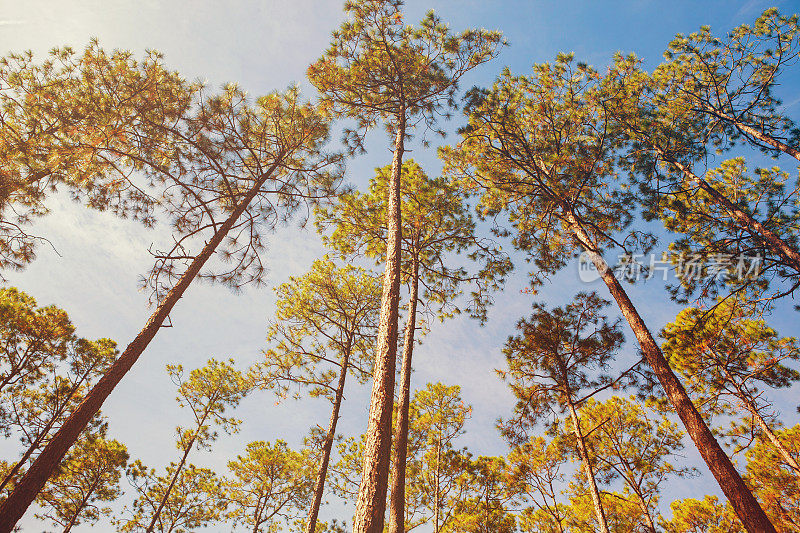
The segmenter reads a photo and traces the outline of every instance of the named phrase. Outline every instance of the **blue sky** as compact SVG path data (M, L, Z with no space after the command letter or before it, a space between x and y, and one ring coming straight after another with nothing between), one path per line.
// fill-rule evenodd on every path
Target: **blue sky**
M254 96L298 82L313 96L304 77L306 66L320 55L343 16L339 0L308 0L252 2L82 1L0 2L0 53L30 49L40 56L53 46L68 44L79 50L95 35L105 48L126 48L141 54L147 47L163 51L167 65L187 77L204 79L212 88L233 80ZM175 458L174 427L187 419L174 403L174 387L163 370L166 363L180 362L189 367L199 366L210 357L234 357L244 365L257 360L274 303L272 288L291 275L302 274L324 250L316 233L290 226L271 234L265 257L269 270L268 287L234 294L221 287L194 285L172 314L173 329L163 329L102 410L110 419L110 434L128 444L131 455L156 468ZM551 60L560 51L574 51L578 59L602 67L615 51L634 52L654 67L672 36L709 24L718 33L754 20L767 6L776 5L785 13L800 11L800 2L657 1L557 1L457 0L426 2L408 0L406 20L416 21L431 7L456 30L477 26L502 30L509 43L500 58L468 75L461 87L489 84L503 66L524 74L533 63ZM49 203L53 213L36 224L37 231L51 240L57 252L42 246L38 260L23 272L9 274L10 283L32 294L42 305L57 304L69 312L83 337L109 336L125 346L149 316L145 294L138 292L138 277L149 269L148 247L169 237L164 230L147 231L134 223L84 209L58 195ZM422 388L428 380L462 385L465 400L475 408L461 443L476 454L497 454L506 451L493 426L497 417L508 415L513 401L493 371L504 364L500 349L518 319L528 313L533 297L519 292L526 286L528 266L521 262L482 329L466 318L435 325L416 352L414 386ZM199 452L191 459L197 464L221 468L250 441L283 439L298 447L310 426L328 421L327 405L321 402L290 402L278 405L267 392L251 396L236 413L245 423L240 434L220 440L213 453ZM657 284L632 287L631 294L655 333L679 311ZM386 135L376 131L369 139L367 154L348 162L348 179L363 188L375 167L391 162ZM340 429L353 435L365 429L368 389L350 387ZM575 269L568 269L536 297L555 306L565 303L580 286ZM699 497L719 490L704 469L702 477L673 483L664 497ZM797 316L788 306L773 319L781 334L798 335ZM788 426L799 421L791 402L798 388L774 396ZM414 144L411 155L433 175L440 168L434 151ZM782 87L787 105L798 101L800 85L794 83ZM348 511L335 504L322 515L349 520ZM23 531L39 531L41 527L28 517ZM685 460L698 465L696 453L687 448ZM628 343L621 357L631 358L636 349ZM461 122L458 116L445 127L452 133ZM792 162L780 161L786 170L794 172ZM798 105L787 110L796 117ZM452 134L444 142L457 140Z

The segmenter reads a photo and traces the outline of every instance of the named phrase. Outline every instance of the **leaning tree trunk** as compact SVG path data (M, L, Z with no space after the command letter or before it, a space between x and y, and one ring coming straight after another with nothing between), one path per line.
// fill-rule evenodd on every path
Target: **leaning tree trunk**
M405 109L399 112L390 180L387 213L386 267L383 284L379 327L368 425L363 455L362 476L353 523L353 533L383 533L391 444L392 418L396 365L402 227L401 222L400 186L406 124Z
M398 412L395 432L392 476L392 486L390 496L389 523L389 533L405 533L405 481L409 422L410 388L415 331L416 327L416 311L418 295L419 275L419 262L415 259L413 263L413 268L408 306L408 316L406 324L403 347L403 357L401 367L401 384L399 394Z
M800 150L790 146L771 136L717 109L710 106L704 106L705 110L709 113L722 120L727 121L747 137L761 143L774 149L785 153L796 159L800 160Z
M256 182L215 233L153 313L144 327L116 361L109 368L52 438L5 501L0 506L0 533L10 533L50 477L55 471L66 453L102 406L104 402L151 342L173 308L205 264L268 179L278 167L280 157Z
M647 503L638 488L634 491L645 519L649 533L657 533L656 526Z
M195 433L187 445L179 463L176 468L174 473L166 490L161 498L160 502L153 515L149 524L146 529L146 533L152 533L163 509L186 463L187 458L193 447L197 437L197 433ZM207 415L206 413L201 421L200 428L204 422Z
M607 521L597 485L594 472L591 463L583 434L581 430L579 417L578 417L575 406L569 391L565 393L573 425L573 431L576 438L581 459L584 467L596 517L602 533L610 533Z
M314 533L315 531L322 500L327 472L339 417L339 413L344 391L349 362L350 349L349 345L343 356L336 392L336 394L323 449L322 460L319 469L315 486L314 497L307 522L306 533Z
M574 236L589 256L633 331L640 345L642 352L697 448L739 518L749 533L775 533L774 527L732 463L719 444L692 402L685 389L672 370L649 330L622 286L572 212L566 208L564 214Z
M13 479L17 475L21 468L41 445L55 424L69 405L70 401L80 388L88 377L90 372L95 368L93 364L74 384L62 404L53 415L26 450L22 456L8 472L2 482L0 482L0 494Z
M734 386L738 393L738 398L755 419L763 433L765 434L773 446L775 447L786 462L795 473L795 475L800 476L800 465L797 460L791 454L783 442L779 439L765 419L761 415L758 409L752 400L745 393L741 386L733 381L730 375L726 372L728 379Z
M692 172L685 164L672 160L668 160L689 179L697 182L700 188L709 195L714 202L727 211L729 215L739 223L742 228L784 260L790 267L800 274L800 252L785 241L778 235L766 227L760 222L744 211L709 183Z

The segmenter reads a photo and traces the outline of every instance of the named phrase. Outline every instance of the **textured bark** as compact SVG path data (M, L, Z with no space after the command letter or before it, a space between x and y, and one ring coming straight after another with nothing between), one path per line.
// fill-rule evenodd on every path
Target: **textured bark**
M389 523L389 533L405 533L405 483L409 421L410 387L416 318L416 312L418 295L419 271L418 263L414 260L408 308L408 313L403 346L403 357L401 365L401 383L398 398L398 412L395 432L392 477L392 486L390 496Z
M735 204L705 180L694 174L687 166L675 161L670 161L689 179L697 182L701 189L708 194L718 205L722 207L748 232L791 266L796 272L800 273L800 252L782 239L776 234L751 216L743 211Z
M102 406L104 402L151 342L173 308L233 226L258 193L263 184L278 167L277 161L264 173L208 242L156 309L144 327L116 361L110 367L53 437L37 458L6 500L0 506L0 533L10 533L58 466L66 453Z
M639 342L643 354L708 467L739 518L749 533L774 533L775 529L756 499L746 485L696 409L685 389L672 370L649 330L622 286L598 251L597 247L571 212L567 210L564 214L576 239L588 254Z
M439 488L440 488L441 450L441 438L437 444L436 453L436 462L435 485L434 510L434 533L439 533L439 522L441 505Z
M314 533L315 531L322 500L327 472L336 431L349 363L349 350L344 355L337 385L336 394L323 449L323 454L315 486L314 497L307 521L306 529L306 533Z
M581 430L579 417L578 417L574 403L568 390L565 395L566 396L571 418L573 423L573 431L577 441L579 451L585 472L592 499L595 515L602 533L610 533L604 509L601 501L599 492L583 434Z
M383 533L391 447L393 406L396 365L402 227L401 226L400 183L406 124L405 110L401 110L398 115L397 128L389 187L389 195L387 209L387 231L386 264L383 286L373 383L371 395L369 419L363 456L362 475L353 523L353 533Z

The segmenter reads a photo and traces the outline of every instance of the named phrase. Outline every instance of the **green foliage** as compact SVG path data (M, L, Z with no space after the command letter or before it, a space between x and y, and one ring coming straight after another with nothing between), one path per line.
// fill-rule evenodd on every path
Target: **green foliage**
M516 533L516 518L507 510L506 505L509 499L506 489L504 475L506 468L505 460L500 457L488 457L482 456L470 462L465 474L459 482L467 490L455 504L452 520L442 531L457 533Z
M464 476L468 475L471 459L468 453L454 448L453 441L464 432L464 425L471 413L471 407L464 404L461 398L459 386L447 386L440 383L428 383L426 388L415 392L409 405L409 444L406 477L406 521L410 525L432 522L435 531L444 530L452 518L458 504L466 494L468 487Z
M50 479L44 490L37 496L37 502L43 509L36 518L49 520L55 525L63 527L65 532L82 523L94 523L102 516L109 516L112 510L108 507L100 507L100 502L110 502L116 500L122 492L119 486L119 480L127 464L129 456L125 446L115 440L106 440L102 435L87 435L78 442L64 459L56 476Z
M606 372L609 364L624 341L618 321L610 322L599 312L610 303L593 293L579 293L571 304L549 310L542 304L534 304L532 317L518 321L517 328L522 334L509 338L504 349L509 370L497 372L509 385L517 400L513 419L501 423L501 431L511 443L522 443L528 440L528 431L541 421L564 412L570 404L579 405L598 390L616 384Z
M22 446L18 460L6 464L0 483L2 489L8 490L31 458L39 452L83 399L87 391L115 360L118 354L115 342L109 339L90 340L78 337L66 312L54 306L39 307L31 296L14 288L5 288L0 291L0 424L5 435L18 437ZM104 423L98 415L93 421L87 433L102 429Z
M164 476L158 476L154 469L149 469L138 460L128 467L127 474L130 482L139 495L133 503L129 518L114 520L121 532L145 531L161 502L165 502L154 525L153 531L176 533L187 533L206 526L220 518L228 504L223 492L221 481L213 471L190 464L179 470L174 462L167 466Z
M800 348L795 338L781 336L763 320L753 316L746 302L728 298L711 309L687 308L680 312L674 321L666 326L662 332L664 353L677 373L681 375L685 384L707 416L728 414L736 416L755 410L765 419L771 419L769 404L763 397L764 389L785 388L800 380L800 372L786 364L800 360ZM762 432L756 423L745 414L745 428L733 426L726 434L735 439Z
M321 94L322 109L328 110L336 117L354 119L359 130L368 130L384 120L389 131L400 122L404 124L421 122L428 128L433 127L437 118L454 107L458 80L469 70L493 58L501 41L500 33L473 29L455 35L431 10L416 28L403 22L402 0L363 0L345 2L345 10L350 17L333 35L330 47L308 70L308 77ZM350 130L346 138L355 147L362 148L362 135Z
M187 112L199 89L165 67L160 54L149 50L139 62L131 52L118 50L107 53L94 39L81 54L68 47L54 48L43 62L37 64L31 52L10 54L0 59L0 159L3 169L0 190L0 269L22 267L34 258L36 239L26 233L25 227L36 217L48 213L43 200L56 188L64 186L73 198L85 201L88 206L102 210L109 209L121 216L139 219L146 225L153 226L156 197L132 177L132 170L143 170L143 162L164 160L169 157L169 127Z
M721 504L717 496L706 495L703 500L691 499L677 500L672 503L673 518L669 521L662 521L661 525L666 533L744 533L744 529L734 513L729 503Z
M595 472L599 482L608 485L617 480L624 482L624 490L634 509L627 514L639 514L638 521L644 523L648 520L656 525L661 488L673 477L684 477L694 474L693 469L677 466L671 462L672 457L681 459L680 453L683 449L683 432L663 414L645 407L633 399L614 396L602 403L589 398L580 411L581 424L586 432L586 443L596 461Z
M0 83L9 87L0 100L4 118L0 128L4 177L0 207L3 213L0 228L0 267L21 267L32 259L35 240L23 232L31 217L47 212L42 203L52 188L64 183L76 198L86 198L90 206L141 219L149 226L160 220L169 222L175 234L166 249L150 249L156 263L142 284L150 288L156 298L161 298L184 272L200 248L218 231L221 223L255 186L257 194L217 249L220 262L199 273L197 277L236 288L261 281L264 275L262 234L288 219L299 207L334 195L341 177L341 155L323 153L328 136L328 123L312 105L302 102L297 88L268 94L251 101L243 90L229 83L219 94L210 94L199 84L189 84L163 66L161 56L152 51L140 64L126 51L107 53L94 41L80 57L68 48L54 50L52 58L38 65L31 54L13 55L0 62Z
M254 369L253 377L256 383L271 388L283 398L294 388L298 388L294 396L299 397L299 387L309 387L312 397L324 397L333 403L336 399L337 381L341 372L351 373L361 384L371 377L381 291L380 281L372 272L353 266L338 267L330 260L324 258L313 262L310 272L300 277L294 277L277 288L276 318L269 328L267 338L272 347L265 352L265 360Z
M286 524L301 517L311 502L317 466L316 461L307 451L297 452L290 449L284 441L278 440L274 445L262 441L252 442L247 445L246 454L238 456L236 460L229 462L228 466L233 476L225 481L224 488L225 499L229 502L231 509L227 516L239 524L246 526L249 531L269 533L284 530L279 524Z
M563 467L568 459L564 445L557 438L548 443L544 437L536 436L523 443L514 446L507 457L506 483L508 492L513 496L513 501L523 507L519 515L519 527L522 532L562 532L566 522L566 505L560 502L560 488L565 482Z
M614 119L609 113L603 80L595 70L582 63L574 63L572 55L560 54L555 62L534 65L531 76L514 76L506 69L488 91L472 91L467 109L469 124L461 130L462 139L458 146L441 149L440 154L445 160L445 174L460 179L465 188L482 192L478 213L485 217L493 217L504 211L515 230L514 245L528 253L537 270L531 273L533 285L539 284L587 247L599 250L609 246L618 246L627 252L639 248L648 250L653 237L636 231L628 232L623 240L614 236L629 227L634 215L632 192L620 182L614 156L623 144L625 136L612 126ZM590 242L583 242L575 236L576 225L589 234Z
M204 367L192 370L186 379L182 365L167 365L167 370L172 380L178 387L177 401L179 406L191 410L194 425L188 429L178 427L176 431L179 437L177 446L180 450L185 451L195 445L209 448L218 435L216 426L229 434L237 431L241 421L226 414L227 410L236 406L252 386L244 374L235 369L233 358L226 362L210 359Z
M683 131L693 136L685 140L697 144L706 144L725 150L740 139L752 144L770 154L775 154L775 147L765 143L748 131L747 126L790 145L796 145L798 132L793 122L783 114L781 101L773 95L779 83L781 71L795 63L800 54L800 29L797 15L782 16L776 8L769 8L751 25L740 25L721 38L713 35L709 26L704 26L698 31L688 35L678 34L665 53L666 61L653 73L659 88L659 103L670 108L675 119L692 123L700 128Z
M755 445L747 451L747 481L762 502L766 513L777 527L787 531L796 530L800 521L800 500L796 497L800 492L800 478L797 473L781 454L777 451L772 443L761 437ZM800 424L776 433L795 461L800 460Z

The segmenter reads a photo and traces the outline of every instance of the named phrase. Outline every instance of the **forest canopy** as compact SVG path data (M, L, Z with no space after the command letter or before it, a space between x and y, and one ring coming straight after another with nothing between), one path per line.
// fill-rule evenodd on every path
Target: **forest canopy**
M210 55L192 67L140 42L130 50L91 36L73 46L48 41L49 53L12 48L0 53L0 531L190 532L199 531L406 533L706 533L800 531L800 351L796 291L800 286L800 131L797 121L800 16L774 7L757 14L742 7L728 26L694 26L665 19L649 41L623 52L587 52L580 38L547 56L520 38L514 14L531 6L497 5L488 21L446 9L425 12L400 0L345 0L342 11L296 53L266 55L268 63L301 56L293 83L214 83L194 77L194 67L214 69ZM293 42L285 28L270 28L285 43ZM652 44L664 25L672 36Z

